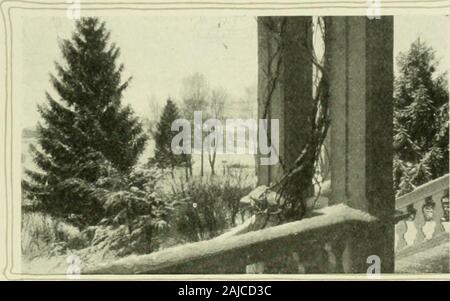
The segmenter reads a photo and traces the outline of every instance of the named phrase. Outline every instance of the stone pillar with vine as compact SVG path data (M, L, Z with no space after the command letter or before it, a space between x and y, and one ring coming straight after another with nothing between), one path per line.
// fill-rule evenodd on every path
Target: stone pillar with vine
M272 166L258 165L258 174L259 184L268 186L270 190L277 193L277 205L271 209L263 208L269 214L276 215L280 222L302 219L312 207L307 202L313 195L313 184L320 185L315 176L315 169L330 122L329 116L327 83L323 59L324 55L323 50L320 56L316 53L323 44L325 32L323 19L303 16L297 17L258 17L259 51L258 55L259 63L258 116L263 119L279 119L280 124L279 139L280 145L278 150L279 164ZM266 132L270 142L271 127L269 123Z

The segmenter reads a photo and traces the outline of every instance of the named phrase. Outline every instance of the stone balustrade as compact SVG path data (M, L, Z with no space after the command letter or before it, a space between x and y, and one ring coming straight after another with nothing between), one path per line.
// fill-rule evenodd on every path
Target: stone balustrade
M301 258L307 253L330 242L342 241L344 237L358 229L363 231L377 220L365 212L351 208L345 205L334 205L315 212L315 216L298 221L240 234L233 233L232 235L178 246L166 249L146 255L131 256L112 262L83 268L83 274L217 274L260 273L264 272L257 263L265 262L281 256L296 254ZM333 260L324 260L323 265L333 264Z
M441 244L449 241L450 234L449 207L449 176L448 174L418 187L413 191L396 199L396 210L401 212L403 217L396 225L395 230L395 244L396 258L400 258Z

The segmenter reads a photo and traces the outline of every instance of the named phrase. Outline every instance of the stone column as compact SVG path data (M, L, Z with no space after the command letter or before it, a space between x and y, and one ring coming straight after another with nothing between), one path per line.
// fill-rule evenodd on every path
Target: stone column
M377 255L381 260L381 272L388 273L394 271L394 225L390 219L395 213L395 201L392 180L392 169L393 73L393 17L384 16L379 19L370 20L366 17L328 17L326 24L326 42L327 64L330 85L331 133L331 175L332 203L344 203L354 208L362 210L380 219L380 223L368 231L363 231L355 227L350 229L344 253L344 272L366 272L369 265L366 261L369 255Z
M311 44L312 38L311 17L299 17L258 17L258 118L279 119L279 145L278 154L284 166L289 166L297 157L310 134L312 102L312 65L310 55L305 45ZM258 183L267 185L276 180L282 173L282 168L280 163L273 166L269 165L261 165L258 157Z
M261 153L258 149L257 167L258 185L270 185L283 175L283 168L289 168L298 156L311 133L311 112L313 108L312 93L312 63L310 53L306 45L312 45L312 17L258 17L258 119L279 119L279 131L278 135L279 145L275 150L281 161L274 165L261 165ZM259 262L247 267L247 273L263 273L265 263ZM267 127L270 135L270 122ZM258 132L262 131L259 126Z

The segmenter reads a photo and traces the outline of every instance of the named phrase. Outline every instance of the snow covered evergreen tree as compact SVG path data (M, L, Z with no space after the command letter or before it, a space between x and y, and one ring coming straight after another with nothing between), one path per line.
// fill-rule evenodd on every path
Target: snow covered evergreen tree
M172 132L171 128L172 124L175 120L181 118L177 107L175 103L169 98L166 103L159 121L156 126L156 129L153 135L155 142L155 155L154 160L156 164L160 167L165 168L169 168L173 171L176 166L180 166L185 165L186 161L185 155L180 155L174 154L171 148L172 139L178 133Z
M51 75L50 82L58 95L55 99L47 92L47 102L38 108L42 118L37 128L39 146L32 149L35 162L41 171L27 171L28 180L23 181L24 196L37 202L39 208L48 213L59 216L77 216L86 224L96 223L103 215L103 206L96 196L94 187L97 180L106 176L113 170L126 174L132 169L144 147L147 138L140 123L129 106L124 106L121 102L123 91L127 88L130 79L122 82L121 75L124 66L116 63L120 50L115 44L109 42L110 33L106 28L104 23L95 18L83 18L76 22L76 29L71 38L63 41L60 46L64 63L55 63L56 76Z
M436 75L436 62L433 49L424 42L417 39L406 53L401 53L397 59L399 75L396 79L395 86L394 109L394 182L397 196L411 191L415 187L447 173L449 169L449 149L448 107L449 97L447 83L447 74Z

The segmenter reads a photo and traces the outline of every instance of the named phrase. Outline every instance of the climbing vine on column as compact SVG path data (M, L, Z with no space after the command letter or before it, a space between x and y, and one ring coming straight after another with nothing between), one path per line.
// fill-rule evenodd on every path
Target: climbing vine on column
M329 108L328 82L325 64L325 52L323 47L325 38L325 19L321 17L315 18L306 24L304 30L312 33L314 37L296 40L283 38L287 28L288 17L264 17L259 20L259 25L264 27L271 39L266 46L270 48L266 59L264 63L263 74L266 78L265 90L262 97L258 99L259 105L262 110L261 119L271 119L271 105L276 89L282 82L281 76L284 60L283 48L289 43L297 43L296 48L308 56L313 66L313 93L311 97L312 106L311 115L308 119L311 123L309 135L302 148L298 150L295 161L287 163L278 153L282 174L278 179L270 184L268 188L259 198L254 207L257 213L262 216L264 221L260 227L265 227L270 218L275 218L280 223L288 221L301 219L307 214L310 207L308 203L311 199L311 189L312 185L320 186L320 182L317 178L316 167L330 123ZM270 125L268 129L264 129L267 134L267 140L270 145ZM279 151L273 148L272 151Z

